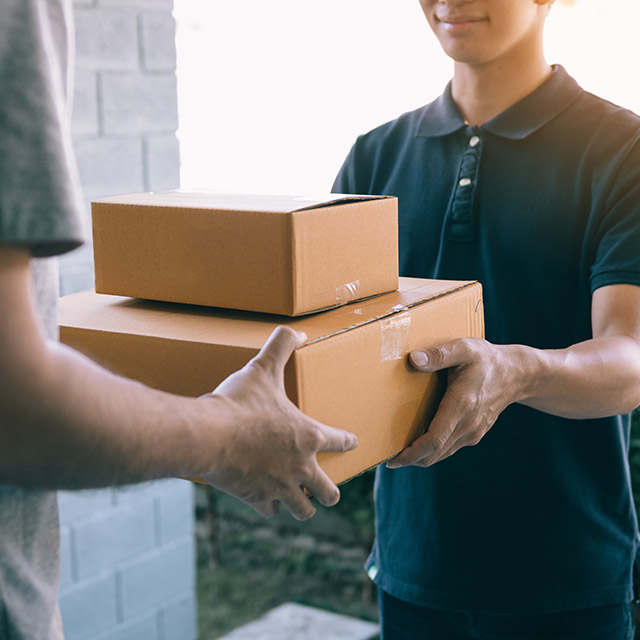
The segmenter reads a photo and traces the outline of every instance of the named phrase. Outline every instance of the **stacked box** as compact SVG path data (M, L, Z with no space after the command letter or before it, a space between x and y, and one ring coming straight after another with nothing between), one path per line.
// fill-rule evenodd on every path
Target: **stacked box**
M96 291L100 293L294 316L337 306L398 289L397 199L392 197L330 195L325 197L253 196L172 191L106 198L92 203L92 210Z
M314 252L315 229L338 225L341 239L346 227L370 215L384 226L395 214L395 198L340 200L290 211L290 198L286 213L267 213L268 221L257 222L255 234L271 243L280 232L267 231L272 223L288 230L275 245L281 253L290 242L284 258L269 269L274 253L269 245L261 257L268 281L278 270L274 292L275 305L268 305L269 296L256 287L249 296L244 288L258 272L244 271L235 278L222 276L233 290L225 299L223 288L212 287L206 296L215 296L217 308L194 304L193 293L223 268L204 265L208 277L203 279L196 260L188 264L197 272L190 281L183 264L178 268L182 276L163 289L162 279L142 293L144 283L154 281L149 264L158 264L151 247L162 245L171 254L171 239L194 213L206 242L199 246L193 235L193 254L204 260L206 246L212 246L212 227L227 238L226 254L245 257L260 245L233 224L250 229L255 207L246 219L246 209L224 209L223 224L216 227L190 193L186 212L179 207L180 194L164 194L162 207L148 206L146 196L104 199L94 210L94 237L99 245L96 262L97 287L110 293L83 292L61 299L59 309L61 340L114 371L164 391L194 397L212 391L223 379L249 361L259 350L275 327L284 324L307 334L307 342L294 353L285 370L286 393L304 413L324 423L354 432L360 441L356 451L318 454L319 463L335 483L342 483L397 454L425 431L443 392L438 375L415 372L407 361L408 352L459 338L484 335L482 288L477 282L412 279L397 278L397 229L385 229L387 248L376 248L385 264L375 289L372 284L376 270L367 268L365 259L361 272L344 261L328 276L320 270L307 272L301 289L296 279L301 254ZM332 300L318 290L338 282L335 277L369 283L348 299ZM190 304L170 302L182 279ZM127 209L136 217L136 207L142 207L140 221L122 222L123 229L115 229ZM311 259L319 265L321 253L331 246L326 229L316 235L325 248ZM134 247L145 242L145 261L134 257ZM126 273L135 258L144 277ZM152 241L134 240L150 225ZM336 307L317 313L308 313L315 304ZM113 294L128 282L127 297ZM340 252L357 254L357 250L343 244ZM291 312L288 317L273 314L274 308ZM383 294L384 283L394 283L392 292ZM351 244L361 244L360 237L351 233ZM367 230L375 246L377 229ZM335 250L328 260L339 262ZM302 219L311 212L311 222ZM188 244L187 235L177 233ZM275 210L277 198L269 206ZM393 215L386 209L392 203ZM189 254L187 245L180 252Z

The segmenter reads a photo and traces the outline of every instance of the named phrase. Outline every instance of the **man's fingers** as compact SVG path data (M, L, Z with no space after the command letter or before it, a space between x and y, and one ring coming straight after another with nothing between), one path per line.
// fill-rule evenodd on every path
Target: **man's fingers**
M422 372L433 372L468 363L469 357L469 341L465 339L459 339L436 347L417 350L412 351L409 355L410 362L415 369Z
M273 375L280 376L285 366L295 349L303 345L306 340L306 335L302 333L285 326L279 326L272 333L258 354L254 357L254 362L259 362L263 368L270 371Z
M282 504L291 514L295 518L302 521L310 519L315 514L316 510L311 501L303 492L302 488L298 488L290 491L280 497L280 501Z
M273 517L278 514L279 510L278 503L274 500L267 500L267 501L251 504L252 508L261 515L268 519Z
M321 468L317 466L314 476L309 478L304 481L304 485L309 492L313 496L323 505L329 507L336 505L339 501L340 497L340 492L337 486L331 480Z
M332 427L316 422L316 426L321 432L324 438L325 442L319 447L318 451L339 452L345 452L355 449L358 443L357 436L350 432L340 429Z
M450 445L450 441L459 423L460 417L455 410L454 402L445 394L427 432L416 440L396 457L388 461L386 466L391 469L415 464L426 458L429 459L437 456Z
M438 449L434 443L434 439L432 435L427 433L416 440L407 448L386 463L387 468L393 469L413 465L426 458L430 458L435 455Z

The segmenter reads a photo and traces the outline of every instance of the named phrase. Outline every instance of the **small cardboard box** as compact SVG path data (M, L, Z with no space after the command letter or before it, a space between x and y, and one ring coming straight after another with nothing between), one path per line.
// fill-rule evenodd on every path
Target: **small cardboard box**
M437 375L415 372L406 359L412 349L440 344L459 337L484 336L482 293L480 283L401 278L399 291L315 315L287 320L283 323L306 333L309 340L292 355L284 374L288 396L306 413L324 423L356 432L360 442L356 450L346 453L319 453L318 461L335 483L343 482L395 455L423 433L439 402L441 386ZM161 390L195 397L211 391L227 376L253 358L282 317L139 300L85 292L60 299L59 310L61 340L113 370Z
M105 198L92 203L93 236L96 292L157 300L296 316L395 290L398 286L397 199L393 197L332 195L316 198L285 196L253 196L174 191L161 193L147 193Z

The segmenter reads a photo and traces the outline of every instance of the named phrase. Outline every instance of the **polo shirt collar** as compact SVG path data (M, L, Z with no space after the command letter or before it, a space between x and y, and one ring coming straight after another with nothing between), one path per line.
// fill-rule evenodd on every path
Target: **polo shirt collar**
M552 74L546 81L530 94L481 126L480 129L499 136L512 139L523 139L541 128L570 105L583 91L576 81L571 77L561 65L554 65ZM445 136L466 126L453 100L450 82L441 96L425 107L417 126L416 135L427 137Z

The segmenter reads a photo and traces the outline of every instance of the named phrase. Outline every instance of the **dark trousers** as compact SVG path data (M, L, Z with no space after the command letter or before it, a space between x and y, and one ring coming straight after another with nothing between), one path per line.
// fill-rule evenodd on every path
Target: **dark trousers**
M379 590L378 595L381 630L381 640L634 640L634 625L630 603L540 615L520 614L499 614L462 611L449 611L424 607L405 602Z

